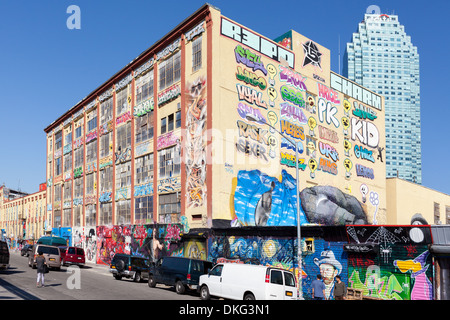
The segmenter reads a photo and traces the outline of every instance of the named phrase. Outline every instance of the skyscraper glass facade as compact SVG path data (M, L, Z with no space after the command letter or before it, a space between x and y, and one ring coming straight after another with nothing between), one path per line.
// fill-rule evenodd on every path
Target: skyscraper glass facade
M421 140L419 55L417 49L411 42L411 37L406 34L405 27L401 25L396 15L365 14L363 21L359 23L357 32L353 33L351 42L347 44L343 66L343 75L349 79L385 97L386 145L385 156L387 177L393 177L397 176L403 179L421 184Z

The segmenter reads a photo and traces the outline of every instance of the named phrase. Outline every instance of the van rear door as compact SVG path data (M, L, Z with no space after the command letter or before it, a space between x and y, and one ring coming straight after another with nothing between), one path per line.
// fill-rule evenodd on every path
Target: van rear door
M266 274L266 298L270 300L283 300L284 298L285 292L283 276L283 272L281 270L271 269L267 269Z

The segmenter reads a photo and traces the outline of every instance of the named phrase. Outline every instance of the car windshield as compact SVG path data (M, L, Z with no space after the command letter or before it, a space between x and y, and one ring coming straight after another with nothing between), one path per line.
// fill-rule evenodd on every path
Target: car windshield
M48 254L59 255L59 251L58 248L54 247L40 246L39 245L38 252L43 252L41 253Z

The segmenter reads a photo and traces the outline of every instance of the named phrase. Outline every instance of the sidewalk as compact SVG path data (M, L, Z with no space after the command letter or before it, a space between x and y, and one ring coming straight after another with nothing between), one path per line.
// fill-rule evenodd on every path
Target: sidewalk
M3 286L3 283L0 283L0 301L5 300L25 300L14 293L6 289L6 286Z

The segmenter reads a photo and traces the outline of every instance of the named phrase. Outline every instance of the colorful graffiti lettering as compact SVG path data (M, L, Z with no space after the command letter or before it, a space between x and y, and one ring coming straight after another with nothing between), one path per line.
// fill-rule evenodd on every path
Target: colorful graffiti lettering
M250 155L254 157L262 159L267 162L268 160L267 153L267 149L263 146L256 142L252 142L247 140L247 139L240 138L236 144L236 148L238 151L247 155Z
M295 167L295 155L292 155L288 153L281 152L280 154L281 158L280 163L289 167ZM298 158L298 168L302 170L303 172L306 168L305 158Z
M268 130L260 128L254 125L251 125L245 122L238 120L237 122L237 126L239 129L239 136L241 137L250 138L253 140L266 145L269 145L268 136Z
M378 129L373 123L362 120L359 120L355 118L351 118L351 126L352 130L351 137L354 141L357 139L362 143L370 147L375 148L378 146L380 138Z
M267 82L264 77L260 77L254 73L242 68L239 65L237 68L236 79L240 81L242 81L247 84L249 84L255 87L259 87L261 90L265 90L267 87Z
M319 162L317 170L321 170L321 171L329 173L335 175L337 175L338 172L336 163L324 158L319 158Z
M322 124L325 120L328 125L332 124L337 128L338 128L340 124L339 120L335 116L338 110L336 107L331 104L331 102L327 101L326 101L322 98L321 97L318 101L318 112L319 120Z
M281 115L282 117L291 118L294 120L296 120L301 124L307 124L308 121L305 114L304 113L301 109L295 106L291 105L287 103L282 103L281 105L280 103Z
M300 74L289 68L287 68L281 65L279 65L280 73L279 78L280 76L280 80L286 82L291 85L301 90L302 90L306 91L307 89L306 84L305 86L306 77L304 77Z
M123 114L118 117L117 116L116 122L116 126L127 122L132 120L131 112L129 111Z
M319 125L319 137L322 139L335 143L339 143L339 137L337 133L325 127Z
M325 100L334 104L340 104L340 101L338 92L320 83L318 83L319 98L320 97L325 99Z
M353 106L354 104L354 109L352 112L355 116L361 119L368 119L373 121L373 120L377 119L377 117L376 112L371 109L370 108L358 103L357 101L354 101Z
M280 89L282 99L285 101L288 101L304 109L306 105L305 100L301 91L297 91L285 85L283 85Z
M286 120L280 120L281 133L284 133L296 139L304 140L305 139L304 128L300 126L293 124Z
M328 158L332 159L335 162L339 160L339 155L336 149L328 144L320 141L319 144L319 148L320 152Z
M261 107L267 109L267 105L265 101L263 101L262 94L262 92L259 92L254 89L251 88L243 85L237 84L236 84L239 100L244 101L245 101L251 104L255 104L259 107Z
M257 55L249 50L250 49L244 49L241 45L237 45L235 49L235 55L236 61L237 63L241 63L250 68L254 71L258 70L267 75L267 71L264 66L263 62L261 60L261 56Z
M369 168L359 164L356 164L356 170L357 176L360 176L365 178L374 179L374 170L371 168Z
M255 108L254 108L243 103L239 103L237 110L241 118L247 120L250 118L254 121L259 124L263 124L267 123L267 121L259 109Z

